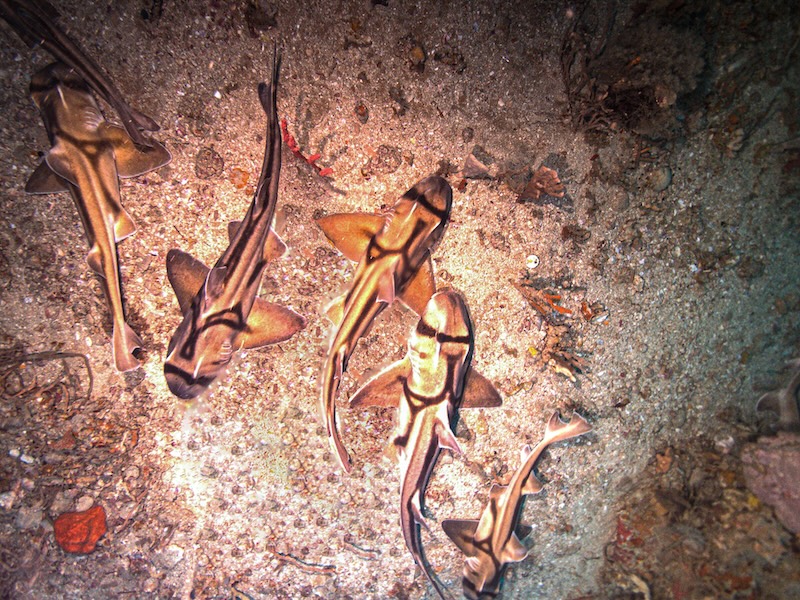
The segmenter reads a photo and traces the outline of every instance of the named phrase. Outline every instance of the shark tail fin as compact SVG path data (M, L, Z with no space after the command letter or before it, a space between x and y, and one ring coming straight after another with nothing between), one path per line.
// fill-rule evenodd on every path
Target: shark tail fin
M143 348L143 342L139 336L127 323L123 322L122 327L114 327L113 338L113 354L115 365L118 371L123 372L132 370L138 367L140 364L133 353L138 349Z

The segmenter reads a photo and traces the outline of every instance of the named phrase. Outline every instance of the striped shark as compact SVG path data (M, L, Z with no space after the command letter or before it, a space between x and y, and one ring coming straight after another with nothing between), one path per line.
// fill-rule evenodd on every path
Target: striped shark
M58 11L45 0L0 0L0 15L29 47L40 45L46 50L59 62L74 70L77 74L95 93L112 107L118 114L123 126L136 146L140 148L154 147L154 142L142 134L141 130L156 131L160 128L152 118L134 109L129 105L113 82L97 64L71 39L56 25L55 21L59 15Z
M259 98L268 120L265 151L261 172L251 204L243 220L229 224L228 230L230 245L211 269L187 253L176 249L170 250L167 256L167 274L178 300L184 318L171 338L164 368L165 378L172 393L181 399L190 400L200 395L223 373L236 352L280 342L288 339L305 326L305 319L292 310L257 297L262 275L267 264L285 253L286 246L271 227L277 201L281 160L281 138L278 128L276 96L280 61L280 56L276 49L273 61L271 84L260 83L258 90Z
M553 443L581 435L591 430L591 425L582 417L575 412L568 424L560 420L558 412L554 412L547 425L544 437L535 447L525 446L521 452L521 464L506 487L496 484L490 490L490 499L479 520L446 520L441 523L444 531L466 556L462 582L464 596L471 600L482 600L498 597L506 564L524 560L529 553L520 540L530 533L532 527L518 524L521 513L525 495L539 493L543 487L533 471L534 465L546 447Z
M433 176L419 181L409 190L384 214L332 214L316 221L330 241L350 260L358 263L350 289L328 308L328 315L338 328L332 338L322 374L321 404L331 448L341 467L348 473L352 467L351 459L340 438L336 422L335 403L339 383L358 341L369 329L375 318L398 297L417 314L421 314L435 290L430 254L443 235L452 205L452 189L444 178Z
M141 339L126 322L122 300L116 244L135 232L135 224L121 203L118 177L134 177L165 165L172 159L165 147L152 140L149 147L137 147L125 130L107 123L85 81L71 68L61 63L54 63L35 73L30 84L31 95L41 114L52 146L26 185L26 192L43 194L69 191L79 211L90 247L87 259L89 266L100 278L111 310L113 327L112 344L115 366L120 371L128 371L140 365L133 352L142 347Z
M445 448L459 454L463 454L450 424L456 419L459 408L496 407L502 404L500 395L491 383L471 367L474 344L472 325L466 306L460 295L450 289L433 295L409 338L407 356L379 373L354 394L350 402L351 407L371 406L398 407L396 435L393 442L400 463L400 520L404 540L415 561L440 597L445 598L444 593L422 551L420 526L426 526L422 513L425 490L441 449Z

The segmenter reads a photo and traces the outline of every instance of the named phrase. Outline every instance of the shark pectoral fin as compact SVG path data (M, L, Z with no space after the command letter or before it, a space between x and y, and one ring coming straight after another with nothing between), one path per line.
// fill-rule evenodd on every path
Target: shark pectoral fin
M543 485L532 471L525 481L524 485L522 486L521 493L522 495L533 494L537 494L543 489Z
M437 434L439 447L448 449L457 454L463 454L463 451L460 447L454 433L453 432L449 425L443 423L439 423L437 429Z
M512 534L505 546L502 550L499 557L502 563L515 562L519 562L525 559L528 555L528 551L515 534Z
M272 261L282 257L287 252L287 246L276 232L271 228L270 228L264 247L263 259L267 261Z
M489 380L471 367L466 373L462 397L461 408L482 408L497 407L502 405L502 399L499 392Z
M209 271L207 266L187 253L177 249L171 249L167 255L166 265L168 278L178 300L182 314L186 314L190 307L193 299L203 286Z
M417 271L400 295L401 301L418 315L422 315L429 300L436 290L432 264L430 255Z
M477 555L477 549L474 543L474 538L479 522L476 520L445 519L442 523L442 528L446 534L462 552L466 557L473 557Z
M317 219L317 223L325 235L343 255L353 262L358 262L365 253L370 240L382 227L385 220L383 216L364 213L339 213Z
M260 298L256 298L247 320L247 327L243 335L243 348L250 349L281 342L286 340L305 327L306 323L305 318L289 308L266 301Z
M169 163L172 157L168 150L161 144L153 140L149 140L152 146L137 148L124 129L104 122L99 126L104 136L112 144L118 176L125 178L135 177L159 168Z
M324 309L329 320L338 327L342 323L344 312L344 307L346 299L346 295L343 295L336 298L329 304Z
M45 160L34 170L25 187L25 192L33 194L43 194L58 193L68 191L67 181L55 173L49 166Z
M369 406L388 407L397 407L403 395L403 382L410 374L411 368L409 358L404 358L381 371L369 380L350 397L350 408Z
M532 528L530 525L522 524L518 524L515 530L515 534L518 539L522 540L526 538L532 532Z

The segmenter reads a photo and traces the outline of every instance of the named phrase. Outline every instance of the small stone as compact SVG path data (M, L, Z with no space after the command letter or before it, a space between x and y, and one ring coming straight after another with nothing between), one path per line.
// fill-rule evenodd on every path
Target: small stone
M91 496L85 495L77 500L76 505L76 512L82 512L86 511L94 505L94 500Z
M16 528L20 530L34 530L38 528L42 521L43 515L43 510L39 507L26 507L22 506L19 510L16 517L15 524Z
M354 110L356 117L361 124L366 124L368 120L369 116L369 112L367 106L362 102L360 102L356 105Z
M149 578L142 584L142 591L148 594L152 594L158 590L159 586L159 581L154 578Z
M202 147L199 151L195 159L195 174L201 179L209 179L218 177L223 173L224 167L224 160L212 147Z
M672 181L672 172L669 166L664 166L656 169L648 176L648 185L656 192L663 192L669 187Z

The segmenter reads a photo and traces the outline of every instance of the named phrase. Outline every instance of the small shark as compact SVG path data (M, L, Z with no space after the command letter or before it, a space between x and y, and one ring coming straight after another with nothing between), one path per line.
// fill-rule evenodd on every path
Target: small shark
M358 263L350 290L328 308L328 315L338 327L332 339L323 369L321 403L331 447L341 467L348 473L352 468L351 459L340 438L336 423L335 402L339 383L359 339L365 334L376 317L398 297L419 315L436 289L430 255L444 233L452 202L452 189L444 178L433 176L419 181L398 200L386 213L376 215L363 213L330 215L316 220L328 239L348 258Z
M132 108L127 102L111 80L93 60L54 23L60 13L45 0L0 0L0 16L7 21L25 43L32 47L40 45L58 61L73 69L84 82L116 111L126 131L136 146L140 148L154 147L154 142L143 135L140 130L156 131L160 128L154 120Z
M243 221L231 223L228 229L230 245L211 269L188 254L176 249L170 250L167 257L167 273L184 317L170 341L164 371L168 385L173 394L184 400L196 398L224 371L235 353L243 349L255 348L287 340L306 325L305 319L292 310L257 297L263 272L268 262L282 256L287 248L271 227L277 201L281 160L281 138L278 127L276 94L280 61L277 50L274 57L271 83L258 85L259 99L268 118L265 153L261 173L253 199Z
M43 194L69 191L79 211L90 247L87 261L92 270L100 276L112 312L114 361L118 371L128 371L140 365L132 353L142 346L142 341L125 320L120 284L116 243L133 234L136 228L132 219L121 205L118 177L134 177L165 165L171 160L171 154L160 144L151 140L149 147L137 147L123 129L106 123L85 81L71 68L61 63L54 63L34 74L30 87L31 95L41 114L52 146L26 185L26 192Z
M444 598L444 593L422 552L420 526L426 524L421 513L425 489L442 447L461 454L461 450L451 427L459 408L496 407L502 404L500 395L489 381L470 367L474 344L471 321L463 299L454 291L448 290L433 294L409 339L407 355L372 378L351 398L350 406L393 406L398 408L398 421L394 446L400 463L401 477L400 493L401 497L400 518L404 540L411 554L439 595Z
M556 411L549 420L544 437L535 447L525 446L521 452L521 465L507 486L493 485L490 492L490 500L479 520L446 520L441 523L444 531L466 556L462 582L464 596L471 600L481 600L498 597L506 563L523 561L529 553L519 540L530 534L530 526L518 525L525 495L538 493L543 486L533 472L534 465L546 447L553 443L581 435L591 430L591 425L582 417L575 412L568 423L563 422Z

